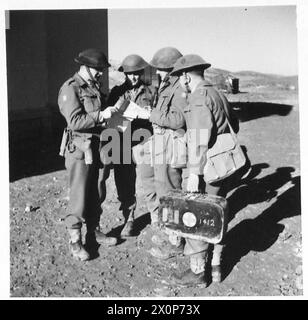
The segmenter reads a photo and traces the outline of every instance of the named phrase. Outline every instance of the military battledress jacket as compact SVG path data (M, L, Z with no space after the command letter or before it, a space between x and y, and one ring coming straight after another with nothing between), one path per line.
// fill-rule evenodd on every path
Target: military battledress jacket
M76 73L73 77L66 81L61 88L59 93L58 102L60 108L60 112L62 113L66 120L69 128L74 131L92 131L90 129L94 128L99 122L99 113L101 110L101 93L96 88L92 87Z
M129 81L128 80L119 86L117 86L113 87L108 98L108 105L111 106L115 104L120 97L122 97L126 99L134 102L140 106L143 107L152 105L153 93L153 88L150 86L148 86L143 83L141 83L139 87L134 90L130 85Z
M185 127L185 120L183 115L183 111L187 104L187 101L182 88L177 77L169 77L163 81L158 91L158 100L156 106L153 110L149 119L155 127L155 125L163 128L167 128L175 130Z
M188 156L192 155L195 157L192 162L189 157L188 165L189 173L193 173L198 175L202 175L206 160L206 151L214 145L217 135L224 133L229 132L227 116L231 118L231 112L229 104L224 95L214 88L210 82L203 80L205 81L200 82L194 92L190 94L187 107L183 110L187 128L187 136Z
M99 134L102 128L99 124L99 113L102 108L102 97L100 91L95 87L90 85L76 73L73 77L67 80L60 89L58 99L58 103L61 114L66 118L67 126L72 132L72 140L76 139L91 140L98 145L98 140ZM77 157L83 157L83 153L77 147L76 154ZM98 138L94 139L93 140L93 136Z

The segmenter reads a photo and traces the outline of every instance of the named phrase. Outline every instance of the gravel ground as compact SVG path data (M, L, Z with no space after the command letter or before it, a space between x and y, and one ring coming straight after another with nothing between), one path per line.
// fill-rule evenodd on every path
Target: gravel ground
M207 288L184 288L170 284L169 277L172 272L184 270L188 267L188 257L178 256L163 262L154 258L148 252L151 247L150 239L153 233L148 224L149 220L141 187L137 184L138 198L138 207L137 212L140 229L140 235L123 241L115 247L109 248L100 245L97 257L87 262L77 262L68 255L68 237L61 219L66 210L68 198L67 175L65 170L61 170L17 180L10 183L10 266L11 273L10 292L12 297L166 297L257 296L299 296L303 294L300 189L299 116L297 91L272 86L252 87L241 87L243 93L227 96L233 102L241 121L240 141L247 146L253 167L251 178L242 182L228 194L232 219L229 226L224 254L225 277L222 283L218 284L211 283ZM104 212L101 218L101 226L104 231L116 234L123 222L116 196L114 181L111 174L107 185L108 194L103 206Z

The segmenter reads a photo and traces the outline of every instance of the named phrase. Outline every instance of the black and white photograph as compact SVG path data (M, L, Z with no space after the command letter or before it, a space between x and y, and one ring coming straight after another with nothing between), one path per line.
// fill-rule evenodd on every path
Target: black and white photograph
M3 24L3 82L2 133L3 184L5 189L2 214L6 217L1 226L3 260L8 260L0 277L7 285L1 295L7 298L161 299L266 298L273 299L304 298L303 263L303 193L301 183L304 162L301 158L305 139L302 132L307 126L302 118L307 111L302 82L307 75L303 71L302 1L279 1L229 2L175 1L168 5L153 1L84 1L42 4L8 1L1 13ZM124 308L107 314L125 314Z

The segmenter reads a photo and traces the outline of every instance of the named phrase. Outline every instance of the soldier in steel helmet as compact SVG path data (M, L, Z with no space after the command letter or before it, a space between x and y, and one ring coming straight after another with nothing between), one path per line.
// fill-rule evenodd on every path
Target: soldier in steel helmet
M236 133L238 130L238 120L232 115L232 111L226 97L220 92L214 88L212 84L204 79L204 70L212 66L199 56L194 54L189 54L178 59L171 74L179 77L181 85L189 94L188 104L184 110L184 114L187 130L188 161L187 166L187 177L184 178L185 189L190 192L204 192L214 195L225 196L225 180L214 183L204 183L203 178L203 171L206 161L206 151L211 148L216 140L217 135L229 132L228 119L232 119L231 124ZM207 264L208 250L208 243L197 240L190 239L186 239L184 254L190 255L190 269L179 275L174 275L175 281L184 284L191 284L206 283L205 270ZM221 256L223 244L215 244L211 263L212 271L212 281L217 282L221 282ZM208 134L200 136L199 140L193 141L194 137L199 137L198 132L205 129ZM195 129L196 135L190 134Z
M84 261L90 258L90 252L96 242L108 245L114 245L118 242L116 238L108 237L99 230L99 223L101 212L101 202L105 195L104 187L105 177L100 174L101 168L99 153L99 136L105 121L111 117L114 108L105 108L100 88L99 79L109 66L106 56L97 49L88 49L79 53L75 60L80 66L79 70L61 86L58 97L58 103L61 114L65 117L67 124L61 146L61 155L65 156L65 165L68 171L70 192L67 212L64 221L69 234L69 245L70 251L74 258ZM86 247L82 242L81 231L84 221L87 229L86 240Z
M138 130L148 130L150 135L152 130L150 122L147 118L148 110L151 108L154 100L155 92L154 88L152 86L145 84L142 78L145 68L149 65L142 57L136 54L131 54L124 58L121 65L118 70L124 73L126 77L125 82L119 86L115 86L111 91L108 100L108 105L113 106L120 99L124 99L135 103L144 109L145 113L145 119L143 119L143 115L139 113L137 119L134 119L130 125L130 130L126 130L122 134L120 131L120 150L121 158L120 163L113 163L115 182L118 194L118 198L121 204L120 208L125 219L125 224L121 232L122 237L134 236L134 214L136 207L136 192L135 188L136 180L136 167L131 156L131 149L123 148L123 141L127 141L124 136L125 135L129 134L133 137ZM123 150L129 153L128 158L130 159L130 163L123 163ZM137 145L135 141L132 141L131 146Z
M175 189L180 189L182 181L182 169L171 166L172 151L173 147L172 140L179 130L184 129L185 123L183 111L187 103L186 98L177 77L171 76L170 73L176 60L183 55L176 48L170 47L166 47L157 51L154 55L150 63L156 69L161 81L158 91L158 100L156 106L149 115L149 119L153 127L152 143L154 140L155 152L149 155L153 159L152 164L147 163L137 164L137 174L141 181L145 194L147 206L151 216L151 224L155 230L156 234L151 240L157 245L151 249L151 254L158 258L167 258L171 255L181 252L181 243L180 239L176 238L168 240L167 236L158 228L158 216L159 198L170 190ZM171 241L173 246L169 245Z

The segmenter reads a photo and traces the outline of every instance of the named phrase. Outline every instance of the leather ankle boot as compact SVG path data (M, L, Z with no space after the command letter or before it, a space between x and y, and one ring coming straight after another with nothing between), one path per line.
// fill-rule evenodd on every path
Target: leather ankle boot
M174 283L184 286L199 286L206 287L207 285L207 283L205 273L204 271L200 273L196 274L189 269L184 272L180 274L173 274L171 277Z
M124 218L125 218L125 224L121 232L121 237L129 237L134 236L134 221L135 205L126 209L123 209L122 213Z
M68 229L69 237L70 235L69 245L70 253L72 254L73 258L81 261L85 261L89 260L90 257L88 252L87 252L82 244L81 237L81 230L79 229Z
M130 220L125 223L124 227L121 232L121 236L124 237L130 237L134 236L134 225L133 220Z
M116 237L109 237L103 233L103 232L98 229L95 229L94 233L97 243L109 246L115 246L117 243L118 242Z

